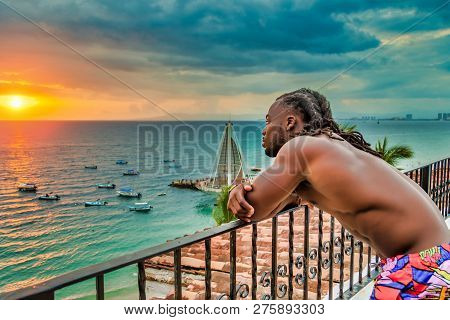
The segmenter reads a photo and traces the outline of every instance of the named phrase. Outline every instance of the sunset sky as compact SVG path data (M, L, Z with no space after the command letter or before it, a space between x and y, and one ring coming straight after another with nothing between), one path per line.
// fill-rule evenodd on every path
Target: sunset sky
M0 0L0 119L39 120L43 119L94 120L124 120L171 119L169 115L154 106L142 96L149 98L170 114L182 119L262 119L271 103L281 94L301 87L320 88L330 79L376 49L384 46L320 91L330 99L335 117L370 115L403 115L411 112L416 117L431 117L440 112L450 112L450 9L449 1L363 1L359 0L239 1L203 1L29 0ZM86 60L31 23L34 21L93 62ZM396 35L417 24L395 41Z

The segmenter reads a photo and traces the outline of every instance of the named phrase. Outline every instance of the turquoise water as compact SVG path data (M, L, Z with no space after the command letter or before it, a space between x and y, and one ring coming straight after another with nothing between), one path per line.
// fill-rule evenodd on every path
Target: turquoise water
M167 186L173 179L209 176L224 124L220 122L189 122L190 130L176 123L98 122L0 122L0 230L0 293L31 285L60 274L154 245L215 224L210 216L214 200L214 195L186 190L172 189ZM379 125L374 121L344 121L358 124L359 129L371 143L387 135L391 142L411 145L416 153L415 157L400 164L405 169L413 168L449 156L450 122L422 121L382 121ZM248 167L266 167L270 162L261 149L261 132L264 122L235 122L235 129ZM137 297L136 268L132 266L106 275L105 282L108 298ZM144 195L140 201L150 201L154 209L148 214L128 212L128 206L135 201L117 198L115 190L96 189L96 184L110 181L120 186L131 186ZM58 291L57 298L90 298L94 294L95 280L89 281ZM18 193L17 183L31 180L39 185L38 194L54 192L62 197L59 202L46 202L35 200L36 194ZM107 207L85 208L83 202L100 198L109 202ZM122 172L130 168L139 168L142 172L140 176L123 177ZM170 168L174 163L163 163L164 159L175 159L180 168ZM126 159L130 164L122 166L114 164L117 159ZM88 164L98 164L98 170L83 169ZM157 197L160 192L166 192L167 196Z

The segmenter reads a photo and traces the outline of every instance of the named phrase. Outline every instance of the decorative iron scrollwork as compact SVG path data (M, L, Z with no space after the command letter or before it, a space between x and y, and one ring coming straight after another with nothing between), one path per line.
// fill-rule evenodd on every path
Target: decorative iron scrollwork
M221 294L221 295L217 297L217 300L229 300L229 295L225 293Z
M278 276L283 277L285 277L287 274L287 266L285 265L278 265L277 272Z
M296 268L298 269L302 269L304 265L305 259L306 258L302 255L298 256L297 257L295 263Z
M318 254L318 253L317 249L313 248L315 249L311 249L309 252L309 259L311 260L315 260L317 258Z
M295 281L298 285L302 285L304 283L305 279L302 273L298 273L298 275L297 273L294 279Z
M271 296L268 294L264 294L261 299L264 300L271 300Z
M318 271L317 267L313 266L314 267L310 267L309 270L309 275L308 275L310 279L314 279L316 276Z
M246 298L249 294L249 286L246 284L239 284L236 289L236 296L237 296L241 298Z
M259 282L263 287L267 287L270 286L271 281L270 276L270 272L266 271L262 273L262 275Z
M328 258L324 258L322 262L322 267L323 269L327 269L329 268L331 264L329 259Z
M353 237L354 239L353 235L348 232L347 231L345 236L346 240L349 240L350 241Z
M239 283L236 288L236 297L245 298L249 295L249 287L247 284ZM217 300L230 300L230 298L229 294L225 293L223 293L217 297Z
M338 236L338 237L335 238L334 241L335 246L340 247L343 243L342 239Z
M349 247L346 247L344 253L345 251L345 255L349 256L349 254L350 256L353 250L351 246L347 246Z
M277 296L278 298L282 298L286 295L287 291L287 285L283 283L282 283L278 285L278 289Z
M337 264L341 262L341 258L342 258L340 253L335 253L334 256L333 260L335 264Z
M327 253L330 249L331 245L330 241L325 241L323 244L322 248L322 252L325 253Z

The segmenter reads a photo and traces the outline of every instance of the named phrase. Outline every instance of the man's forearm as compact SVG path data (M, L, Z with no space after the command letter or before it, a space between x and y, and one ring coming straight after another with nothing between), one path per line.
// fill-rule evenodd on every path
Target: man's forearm
M284 200L271 212L265 216L260 216L255 219L259 221L264 220L270 218L274 216L278 213L284 210L298 206L299 197L297 193L292 193L289 197Z

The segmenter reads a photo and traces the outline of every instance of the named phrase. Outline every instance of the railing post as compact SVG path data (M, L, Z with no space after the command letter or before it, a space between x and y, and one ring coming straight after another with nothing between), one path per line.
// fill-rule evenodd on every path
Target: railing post
M316 298L317 300L321 300L322 295L321 291L322 283L322 262L323 238L323 214L322 210L319 210L318 234L318 248L317 277L317 294Z
M329 288L328 286L329 291L328 292L329 296L329 300L333 300L333 279L334 259L334 230L335 226L334 219L335 219L332 215L330 218L330 239L329 244L330 242L329 255L329 259L330 263L329 270L329 280L328 278L329 284L328 282Z
M308 298L308 291L309 269L309 207L305 205L304 210L304 273L303 294L303 300L307 300Z
M252 296L252 300L256 300L257 288L257 236L257 224L255 223L253 224L252 225L252 274L252 287L251 292Z
M146 300L146 293L145 289L146 283L146 278L144 262L143 261L139 261L141 262L138 262L138 282L139 296L139 300Z
M181 300L182 298L182 289L181 268L181 248L178 248L174 250L174 276L175 280L174 284L175 288L175 292L174 299L177 300Z
M235 300L236 298L236 231L234 230L230 232L230 290L229 294L230 300Z
M344 274L344 270L345 248L345 230L343 226L341 224L340 241L340 250L339 254L340 258L339 263L339 299L343 299Z
M97 276L96 277L96 299L99 300L104 300L104 275L102 274Z
M277 272L278 268L277 255L277 227L278 223L277 218L276 216L272 218L272 252L271 259L272 265L271 263L272 268L271 273L271 299L276 301L277 297Z
M210 300L211 298L211 240L206 238L205 243L205 300Z
M424 191L428 194L430 193L431 172L431 168L432 164L425 166L420 169L421 172L420 177L420 185Z
M288 260L288 299L291 300L293 299L293 280L294 276L293 261L293 251L294 229L294 215L293 210L289 211L289 231L288 238L289 236L288 243L289 247Z

